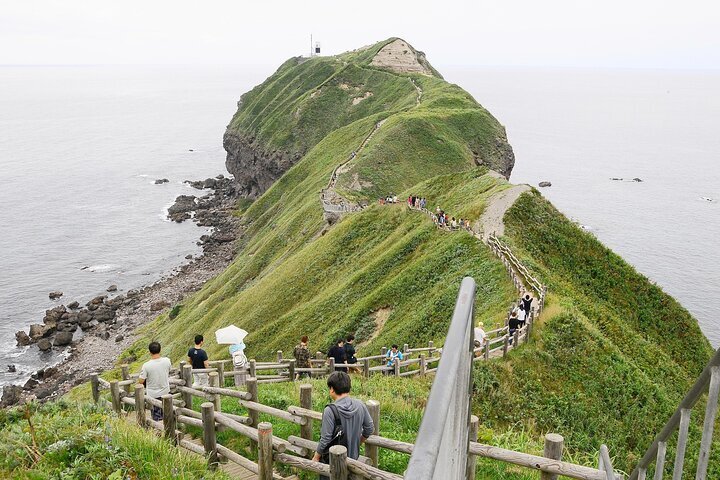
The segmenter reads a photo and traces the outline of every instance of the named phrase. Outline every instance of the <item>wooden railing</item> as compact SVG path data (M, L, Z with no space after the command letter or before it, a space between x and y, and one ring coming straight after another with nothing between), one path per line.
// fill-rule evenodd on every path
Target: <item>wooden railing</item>
M168 440L191 451L205 456L210 467L216 469L220 461L233 462L258 475L260 480L283 479L273 469L274 463L328 476L333 480L359 479L401 480L402 476L378 468L379 452L381 448L412 455L405 479L432 478L459 478L470 480L475 478L477 456L540 471L548 479L558 475L581 480L608 480L613 478L606 475L609 459L601 470L561 461L562 436L550 434L546 436L545 457L528 454L477 443L478 418L470 415L470 363L481 357L472 347L473 333L471 326L474 282L466 278L461 289L448 336L448 351L441 359L416 444L379 436L380 403L369 399L366 404L374 425L374 434L367 439L363 456L356 460L348 458L345 446L331 447L329 466L309 459L317 447L313 437L313 422L322 420L322 413L312 409L312 384L300 385L299 405L281 409L260 403L258 399L258 377L247 376L243 390L225 387L225 381L221 382L222 362L213 368L196 370L186 364L170 373L171 392L159 399L146 397L143 385L137 384L137 374L130 374L127 367L121 368L123 380L108 381L92 374L90 383L94 402L110 407L119 414L125 414L127 408L133 407L135 421L141 426L160 430ZM217 442L216 432L221 429L232 431L249 439L257 453L257 463ZM298 436L291 435L286 439L273 436L272 424L258 421L261 413L298 426ZM427 451L431 456L436 473L452 467L453 476L414 476ZM222 412L223 400L227 396L247 411L246 416ZM179 425L202 428L202 445L187 438ZM208 373L209 386L192 386L193 373ZM160 407L164 413L162 423L147 417L147 407ZM191 409L195 396L204 400L199 411ZM432 351L434 346L415 349L403 348L409 353ZM507 334L498 329L498 333L507 345ZM110 391L110 401L102 396L105 391ZM279 368L277 364L268 364L268 369ZM439 441L433 438L436 432L441 432ZM443 393L443 386L448 387L450 391ZM255 364L255 372L263 371Z
M653 480L662 480L664 474L668 441L675 431L678 431L676 451L674 462L672 480L681 480L685 463L691 413L693 408L703 394L708 392L703 424L703 428L696 469L696 480L705 480L707 476L707 471L720 390L720 349L718 349L705 368L695 383L690 389L664 427L658 434L630 476L630 480L645 480L649 467L655 463Z

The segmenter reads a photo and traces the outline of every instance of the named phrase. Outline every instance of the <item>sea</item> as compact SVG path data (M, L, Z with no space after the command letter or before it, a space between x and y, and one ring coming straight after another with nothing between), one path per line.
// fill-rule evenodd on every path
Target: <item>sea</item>
M208 66L0 66L0 242L0 385L22 382L33 371L60 360L62 353L41 354L35 346L16 348L14 333L42 320L45 310L73 300L85 302L116 284L120 293L158 281L201 249L195 243L207 230L190 223L176 224L165 219L166 211L177 195L199 193L183 182L225 174L222 136L242 94L271 74L272 67ZM600 239L683 304L695 316L714 347L720 345L720 326L714 316L720 282L720 173L718 169L720 146L720 72L493 68L471 69L438 65L446 79L465 88L504 125L517 158L511 181L535 185L550 180L552 187L540 189L561 211ZM65 294L55 302L47 296L56 289ZM157 186L154 180L164 178L170 181Z

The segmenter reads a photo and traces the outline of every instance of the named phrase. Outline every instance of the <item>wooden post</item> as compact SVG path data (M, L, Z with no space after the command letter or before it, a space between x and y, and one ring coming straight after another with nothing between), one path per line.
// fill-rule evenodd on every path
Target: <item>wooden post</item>
M552 433L545 434L544 447L544 451L543 455L547 458L558 460L562 459L562 454L564 442L564 438L560 435ZM545 472L541 472L541 480L557 480L559 475Z
M428 348L430 348L430 350L428 352L428 357L433 357L435 352L434 346L434 342L432 341L428 341Z
M249 362L249 376L253 378L256 378L256 363L255 359L251 359Z
M328 375L329 375L335 372L335 360L333 357L329 357L328 360Z
M176 418L173 405L173 396L170 394L166 394L161 397L162 401L164 435L166 439L170 440L173 444L177 444L176 427Z
M688 407L681 409L681 416L678 431L678 440L676 450L676 455L674 465L673 480L681 480L682 475L688 436L691 411Z
M209 385L216 388L220 386L219 381L219 376L218 372L209 372ZM221 395L217 394L214 394L213 397L214 410L217 412L221 412Z
M219 386L222 388L226 387L225 386L224 362L219 362L221 363L216 364L218 369L217 374L218 372Z
M696 473L696 480L705 480L706 476L715 420L718 406L718 399L720 388L720 366L713 366L711 369L710 381L707 398L705 415L703 423L703 429Z
M273 480L273 464L272 427L271 423L263 422L258 425L258 474L259 480Z
M520 345L518 345L519 341L519 333L520 329L516 329L513 336L513 347L516 348Z
M662 442L662 441L658 443L658 448L656 456L656 465L655 469L654 480L662 480L664 471L666 451L667 449L667 442Z
M182 372L184 367L187 363L185 360L179 362L179 371Z
M277 361L278 363L282 363L283 359L283 354L282 350L278 350L277 353Z
M348 480L347 454L347 447L340 445L333 445L329 450L330 480Z
M476 476L476 469L477 457L474 455L468 455L467 461L466 474L466 480L475 480ZM469 441L473 442L477 442L478 436L479 419L476 415L471 415L470 421L469 436Z
M124 380L128 380L130 379L129 368L128 364L122 364L121 366L122 378ZM130 385L125 385L124 387L124 391L129 394L131 393L131 389Z
M144 386L140 384L136 384L134 388L135 409L136 415L136 423L141 427L146 427L145 400Z
M312 410L312 384L300 384L300 406L305 409ZM302 439L312 440L313 432L313 427L312 423L313 421L310 417L306 417L307 423L300 426L300 435Z
M368 378L370 375L370 360L366 358L366 359L363 360L363 373L366 378Z
M122 406L120 398L120 394L119 385L117 380L110 381L110 389L113 409L116 413L120 413L122 410Z
M490 348L490 344L489 339L486 338L485 341L484 347L483 356L485 360L489 360Z
M92 374L90 377L91 388L92 396L94 403L98 403L100 396L98 374Z
M419 366L420 371L419 375L421 376L425 376L427 367L426 366L426 359L425 354L420 354L419 359L420 359Z
M509 333L504 336L503 355L504 358L507 354L509 347Z
M381 350L381 354L383 358L381 360L381 365L384 365L386 356L387 354L387 347L382 347Z
M394 374L395 376L399 376L400 374L400 364L399 359L400 358L396 357L394 359Z
M251 377L246 380L246 388L251 397L250 400L254 402L258 402L258 396L257 381L255 377ZM248 417L250 420L250 426L256 428L257 428L259 421L259 412L256 410L248 409ZM252 448L257 448L254 441L251 441Z
M289 381L291 381L291 382L295 380L295 367L296 361L297 360L293 359L289 360L288 371Z
M191 387L193 382L192 371L192 365L184 364L182 368L181 374L187 388ZM188 392L182 392L182 398L185 404L185 408L192 409L192 394Z
M407 354L409 349L409 346L406 342L403 346L403 354L405 355Z
M214 406L212 402L205 402L201 404L201 409L203 428L203 443L208 464L208 467L212 470L216 469L218 465L218 459L216 438L215 415Z
M374 400L367 400L366 406L373 422L373 435L379 435L380 406L379 402ZM378 446L370 445L366 443L365 446L365 454L371 461L373 466L378 467Z

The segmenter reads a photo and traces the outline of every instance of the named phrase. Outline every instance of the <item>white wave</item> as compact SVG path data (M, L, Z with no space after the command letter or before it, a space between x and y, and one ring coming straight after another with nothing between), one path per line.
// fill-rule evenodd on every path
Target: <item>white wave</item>
M89 266L83 270L86 270L92 272L96 272L100 273L103 272L107 272L121 268L120 267L120 265L114 264L100 264L96 265Z

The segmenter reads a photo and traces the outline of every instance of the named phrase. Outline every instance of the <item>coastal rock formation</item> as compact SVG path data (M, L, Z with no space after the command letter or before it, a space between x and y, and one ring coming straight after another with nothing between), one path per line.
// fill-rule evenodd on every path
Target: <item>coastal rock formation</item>
M54 300L59 298L63 296L63 292L59 291L53 291L48 294L48 295L51 300Z
M543 188L547 187L551 187L552 185L553 184L549 181L542 181L540 182L539 182L538 186Z
M433 69L427 61L423 52L417 51L405 41L398 38L381 48L371 61L370 65L390 70L397 73L419 73L427 75L433 75Z
M228 172L232 174L239 188L239 195L248 198L257 198L269 188L276 180L299 160L304 152L292 154L281 150L268 151L255 137L246 135L229 129L225 133L223 139L223 145L227 153L226 166Z

